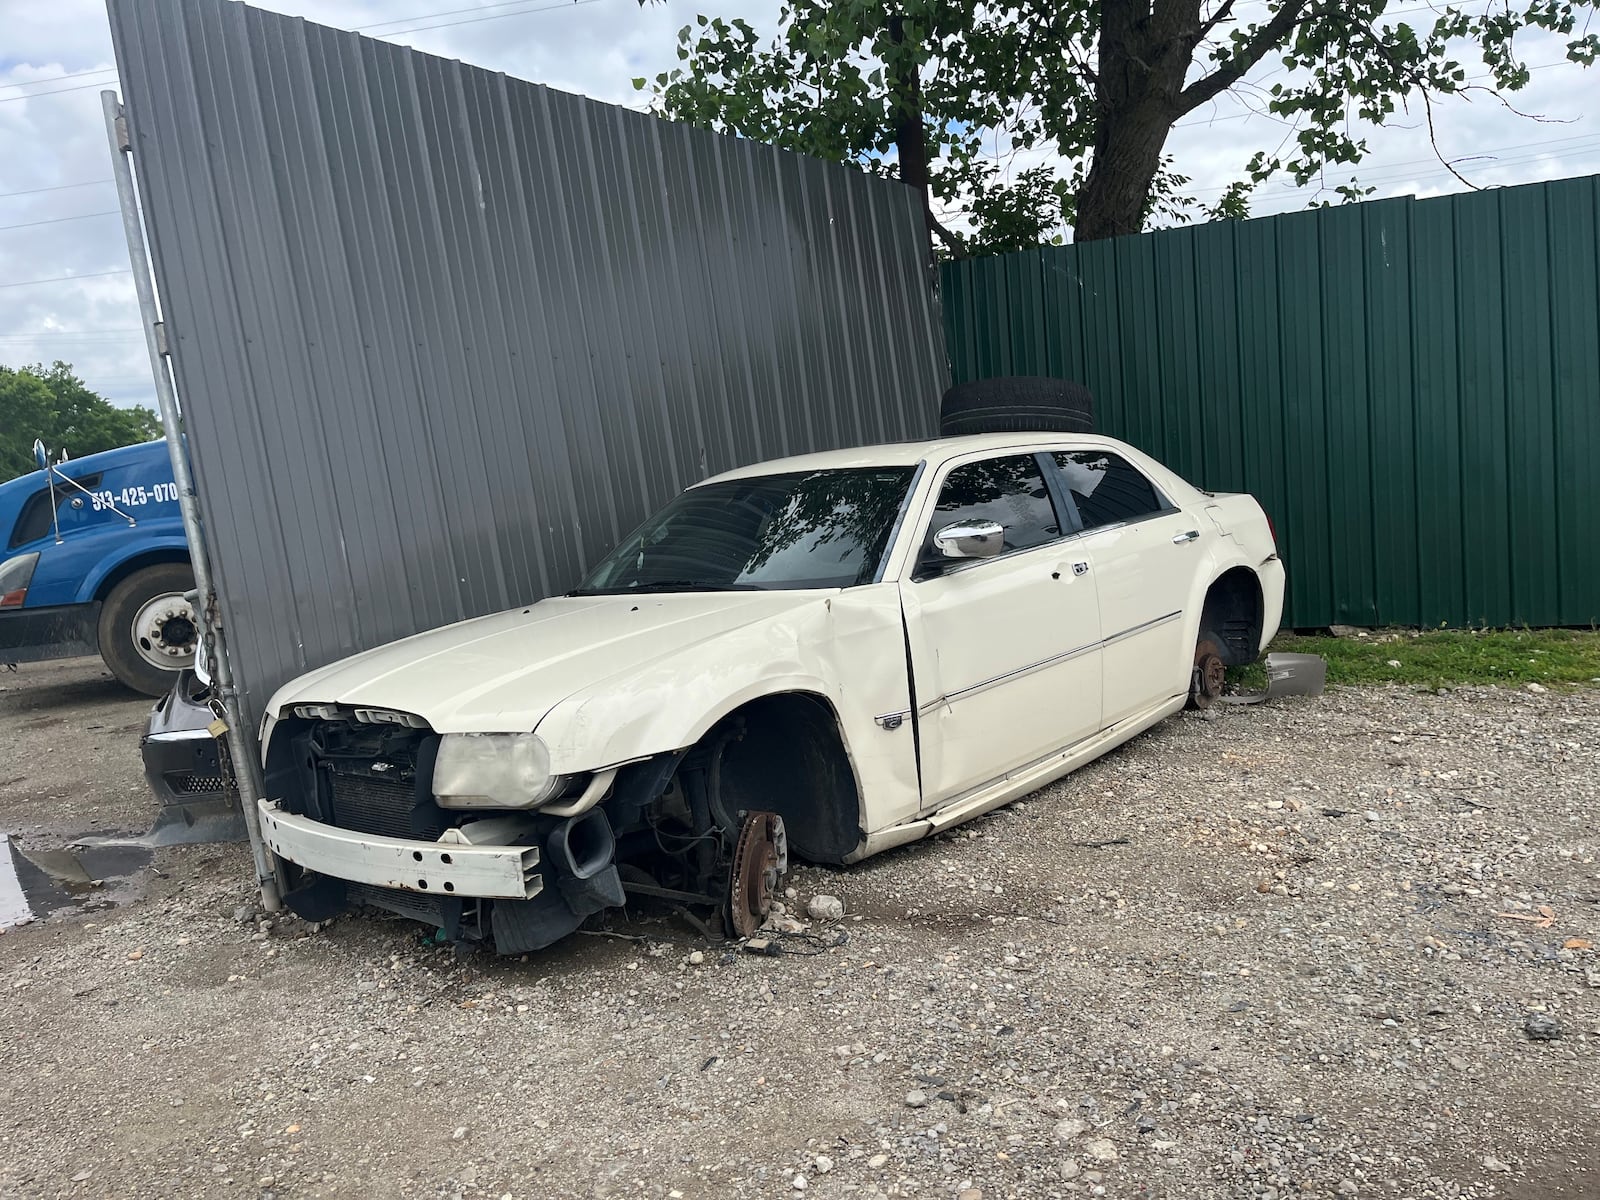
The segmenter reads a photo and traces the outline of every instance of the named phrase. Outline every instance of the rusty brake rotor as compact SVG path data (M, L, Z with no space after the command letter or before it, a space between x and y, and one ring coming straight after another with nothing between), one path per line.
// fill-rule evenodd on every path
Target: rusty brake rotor
M1202 639L1196 647L1194 672L1192 678L1189 701L1192 707L1202 710L1208 708L1221 696L1226 676L1226 667L1220 654L1220 649L1212 639Z
M787 840L782 817L770 812L753 812L744 817L736 843L730 875L728 902L731 926L737 937L752 937L766 920L788 865Z

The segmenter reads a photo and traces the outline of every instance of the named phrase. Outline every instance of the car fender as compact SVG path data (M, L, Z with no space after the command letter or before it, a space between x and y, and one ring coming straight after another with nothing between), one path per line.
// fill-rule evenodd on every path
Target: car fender
M1214 539L1204 569L1196 573L1194 587L1184 610L1186 637L1184 644L1193 647L1199 640L1206 597L1217 581L1227 572L1241 567L1249 570L1260 588L1263 608L1263 624L1260 650L1276 634L1282 607L1283 571L1274 553L1264 563L1231 538Z
M711 644L696 645L623 677L600 681L556 704L536 728L550 749L553 770L563 773L595 770L691 747L737 709L765 696L798 692L814 696L829 705L857 782L863 827L873 831L918 812L920 792L912 724L907 720L910 700L898 587L890 583L850 589L776 619L745 627Z
M818 695L838 709L835 689L819 675L805 669L800 660L798 631L788 622L765 622L717 640L715 646L696 646L657 661L623 679L601 680L558 703L538 724L537 731L549 748L553 770L564 773L596 769L694 745L727 715L759 697L787 692L806 692Z

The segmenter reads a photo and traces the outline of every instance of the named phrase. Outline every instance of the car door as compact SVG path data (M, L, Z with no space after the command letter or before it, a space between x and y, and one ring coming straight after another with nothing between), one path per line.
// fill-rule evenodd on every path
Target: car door
M1056 506L1043 476L1049 462L1029 452L957 462L938 483L934 511L922 522L920 551L901 587L918 718L917 731L924 809L942 806L1011 771L1096 732L1100 725L1100 632L1094 578L1085 549L1068 537L1073 528ZM933 534L950 523L972 519L997 521L1005 530L1003 548L995 558L945 559L933 549Z
M1097 447L1057 451L1051 454L1083 530L1079 538L1093 564L1103 642L1103 725L1107 727L1186 690L1194 649L1183 645L1183 609L1203 559L1203 528L1192 516L1177 508L1147 476L1123 456Z

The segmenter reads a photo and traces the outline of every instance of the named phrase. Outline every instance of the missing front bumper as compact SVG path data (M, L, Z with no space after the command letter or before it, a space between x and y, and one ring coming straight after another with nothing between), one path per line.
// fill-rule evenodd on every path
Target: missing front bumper
M447 897L527 900L538 896L543 889L538 846L469 845L464 843L393 838L344 829L285 812L277 802L262 799L258 805L264 840L275 854L311 872L354 883Z

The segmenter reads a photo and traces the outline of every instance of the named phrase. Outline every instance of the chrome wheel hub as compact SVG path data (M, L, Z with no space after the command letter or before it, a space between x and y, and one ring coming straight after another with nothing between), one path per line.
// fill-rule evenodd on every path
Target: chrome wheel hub
M150 665L166 670L176 670L192 666L199 639L198 619L182 593L167 593L147 601L135 614L132 626L133 645L140 656Z

